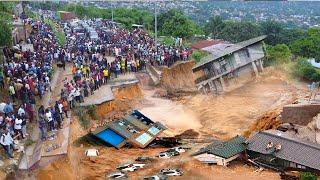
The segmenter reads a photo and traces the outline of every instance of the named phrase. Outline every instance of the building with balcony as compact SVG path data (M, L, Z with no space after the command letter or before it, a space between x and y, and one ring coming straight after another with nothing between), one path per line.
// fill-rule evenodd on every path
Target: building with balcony
M251 39L229 46L225 46L225 48L215 49L206 57L203 59L193 67L193 73L195 73L197 78L195 82L198 89L206 93L211 92L217 94L229 90L234 87L236 87L232 85L245 81L251 80L253 76L258 76L259 72L263 72L263 61L266 55L264 50L263 41L267 36L261 36Z

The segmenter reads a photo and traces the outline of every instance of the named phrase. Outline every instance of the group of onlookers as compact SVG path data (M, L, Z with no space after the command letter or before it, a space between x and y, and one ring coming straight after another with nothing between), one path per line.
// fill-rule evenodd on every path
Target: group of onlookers
M135 29L131 31L116 27L112 21L105 21L99 22L100 26L95 25L96 21L88 21L89 25L94 27L98 34L99 39L92 39L88 32L78 34L77 29L69 24L60 25L65 30L66 36L66 42L65 46L61 47L50 26L40 21L29 19L25 21L31 25L33 29L26 43L33 45L33 49L25 50L20 46L16 46L12 48L7 47L3 48L4 62L0 67L0 87L1 91L6 90L10 98L6 102L2 103L3 108L0 111L0 142L9 157L13 158L14 139L24 139L27 135L27 124L36 120L41 134L41 139L46 140L48 131L55 131L62 128L64 119L68 117L68 111L76 106L74 104L83 102L85 97L92 95L98 89L112 78L116 78L121 74L140 71L145 69L147 63L154 65L164 65L169 66L179 60L186 60L190 56L192 52L185 48L178 48L162 45L155 45L154 39L141 29ZM37 100L42 98L46 91L51 91L51 80L53 73L53 64L56 63L60 67L65 68L68 61L73 63L72 69L73 79L69 81L67 79L63 80L63 87L60 93L60 98L52 105L45 107L40 104L37 113L35 112ZM113 56L113 60L106 58ZM103 31L101 26L105 27Z

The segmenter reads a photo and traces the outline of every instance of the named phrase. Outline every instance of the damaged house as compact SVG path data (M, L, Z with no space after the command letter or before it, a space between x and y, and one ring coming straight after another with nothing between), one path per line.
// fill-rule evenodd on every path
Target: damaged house
M197 88L202 91L207 93L208 92L219 93L227 90L232 88L232 85L236 82L250 80L252 76L257 76L259 72L263 72L263 61L265 57L265 51L263 45L263 41L267 36L260 36L255 38L251 39L235 44L227 44L221 48L217 48L209 49L210 55L209 55L203 59L193 67L193 71L198 78L195 81Z
M319 174L320 170L320 145L284 135L281 131L273 130L275 131L269 131L259 132L255 134L249 139L247 141L247 153L250 159L253 163L280 171L292 170L314 172Z
M167 128L159 122L154 122L140 112L135 109L130 115L126 116L122 119L110 122L105 126L99 128L91 134L105 143L115 147L120 148L125 145L129 144L136 147L144 148L150 144L159 134Z
M227 141L221 142L223 141L216 140L212 143L206 147L201 149L197 152L193 154L194 158L204 163L221 165L222 166L226 166L233 160L237 159L246 149L246 145L245 143L246 139L240 136L237 136Z

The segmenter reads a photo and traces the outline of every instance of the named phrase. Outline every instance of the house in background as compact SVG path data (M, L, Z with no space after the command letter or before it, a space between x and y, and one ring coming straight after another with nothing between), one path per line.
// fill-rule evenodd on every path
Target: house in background
M263 45L263 41L267 36L260 36L255 38L235 44L225 44L224 46L220 46L220 48L207 48L207 51L211 53L193 67L193 71L198 78L195 81L197 88L202 91L207 93L208 92L219 93L231 89L236 82L249 81L253 76L257 76L259 72L263 71L263 61L265 57L265 51Z
M75 14L72 12L63 11L59 11L57 12L59 17L60 17L60 19L64 21L68 21L72 20L76 18Z
M117 148L120 148L127 144L137 147L144 148L147 146L161 134L166 128L165 126L158 122L155 122L151 120L138 111L136 110L129 115L119 120L113 121L109 123L105 126L99 128L91 134L104 143L108 144Z
M194 158L204 163L221 165L222 166L227 166L231 161L236 159L237 158L244 152L246 148L246 144L245 143L246 139L240 136L236 136L236 137L224 142L217 140L213 141L213 143L204 148L200 149L199 151L194 154L193 153Z
M260 166L271 168L280 171L292 170L314 172L319 174L320 170L320 145L315 143L310 142L288 136L282 132L277 130L269 130L267 131L259 132L255 134L250 138L246 141L247 147L247 152L249 159Z

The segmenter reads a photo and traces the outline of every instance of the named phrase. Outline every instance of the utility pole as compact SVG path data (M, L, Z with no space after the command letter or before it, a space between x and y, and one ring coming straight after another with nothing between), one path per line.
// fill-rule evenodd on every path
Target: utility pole
M154 37L156 49L157 51L157 14L156 1L154 3L154 14L155 18L154 16L155 22L155 28L154 26L155 30L155 34Z
M24 1L21 2L23 13L22 11L23 17L22 18L20 17L22 19L23 23L24 35L25 43L27 43L27 35L25 23L25 19L26 15L25 10L25 5Z
M114 20L114 12L112 7L112 23Z

